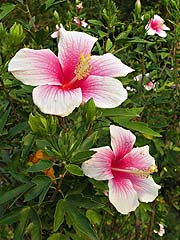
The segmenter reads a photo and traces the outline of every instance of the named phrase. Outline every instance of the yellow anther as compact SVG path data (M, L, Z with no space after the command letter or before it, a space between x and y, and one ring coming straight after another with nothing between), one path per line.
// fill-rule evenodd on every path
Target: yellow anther
M85 58L84 55L85 54L81 53L79 58L79 62L75 69L74 74L75 72L75 78L78 80L80 80L89 75L89 73L92 67L89 62L91 59L91 58L89 53Z

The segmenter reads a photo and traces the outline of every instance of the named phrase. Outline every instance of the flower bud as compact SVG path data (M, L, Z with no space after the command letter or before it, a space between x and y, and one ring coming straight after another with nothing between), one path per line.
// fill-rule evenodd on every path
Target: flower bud
M137 0L135 4L135 12L138 16L141 12L141 4L140 0Z

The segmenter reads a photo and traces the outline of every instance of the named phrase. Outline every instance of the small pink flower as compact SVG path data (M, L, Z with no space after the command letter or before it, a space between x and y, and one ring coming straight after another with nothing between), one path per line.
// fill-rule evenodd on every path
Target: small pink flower
M144 84L144 88L148 91L151 91L149 90L155 89L156 83L152 81L147 82L149 83ZM135 77L134 78L135 81L138 81L142 80L142 74L140 74ZM145 76L147 79L150 78L150 74L148 73L146 74L145 75Z
M59 29L60 29L59 25L56 25L56 30L58 30L51 34L52 39L53 38L58 38L59 36Z
M159 231L154 230L154 233L156 233L160 236L163 236L165 234L165 230L163 225L160 223L159 224Z
M88 24L83 20L79 20L79 18L78 17L74 17L74 23L78 26L87 27Z
M77 11L80 12L81 11L83 7L83 3L81 1L77 6L76 4Z
M158 189L160 189L160 186L156 184L150 175L157 170L154 159L149 153L149 148L148 146L132 148L135 142L136 137L129 131L117 126L111 125L110 127L111 145L112 149L108 146L92 149L97 152L95 153L90 160L86 161L82 164L82 169L85 175L91 178L98 180L108 180L109 194L109 200L121 214L127 214L132 211L134 211L138 207L139 203L138 199L143 202L152 202L158 195Z
M99 56L90 56L93 46L97 39L85 33L73 31L67 31L61 26L59 31L60 37L58 44L58 58L51 50L47 49L35 50L26 48L19 50L9 63L8 70L19 80L25 84L33 86L37 86L33 90L33 101L43 113L58 115L63 117L69 115L76 107L92 98L98 108L115 108L127 99L127 93L120 81L113 77L125 76L134 70L124 64L116 57L109 53Z
M147 29L147 34L149 35L153 35L157 34L161 37L163 37L163 38L167 36L166 32L163 30L169 30L171 29L164 24L164 20L159 16L158 15L154 15L154 18L150 19L149 23L145 26L146 31Z
M153 90L151 89L155 89L156 83L154 83L152 81L148 82L148 83L144 85L144 88L148 91Z

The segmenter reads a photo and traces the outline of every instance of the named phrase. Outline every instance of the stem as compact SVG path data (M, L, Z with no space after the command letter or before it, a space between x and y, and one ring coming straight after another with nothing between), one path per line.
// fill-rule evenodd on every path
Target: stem
M28 16L33 28L35 32L38 30L34 22L28 5L28 0L26 0L26 4L25 4L27 11Z
M140 225L141 223L137 217L135 215L135 240L139 240L140 238Z
M155 200L152 204L152 211L150 219L149 227L147 236L147 240L151 240L151 238L153 231L154 225L155 211L156 202Z

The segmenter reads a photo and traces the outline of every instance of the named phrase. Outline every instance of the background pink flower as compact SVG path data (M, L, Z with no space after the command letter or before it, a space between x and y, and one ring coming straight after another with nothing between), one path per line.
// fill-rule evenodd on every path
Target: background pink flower
M161 37L163 37L163 38L167 36L166 32L163 30L169 30L171 29L164 24L164 20L159 16L158 15L154 15L154 18L150 19L149 23L146 25L145 29L147 30L147 34L149 35L153 35L157 34Z
M90 54L94 44L98 39L85 33L73 31L67 31L61 26L59 31L60 37L58 45L58 57L48 49L36 50L28 49L26 48L19 50L9 63L8 70L19 80L25 84L33 86L37 86L33 90L33 100L42 112L49 114L59 115L63 117L68 115L77 107L82 103L88 101L92 97L97 107L104 108L115 108L127 99L127 93L120 81L113 77L124 76L133 71L133 69L124 64L116 57L109 53L99 56L90 56Z
M120 213L125 214L135 210L139 204L138 199L143 202L152 202L158 195L158 189L160 189L160 186L156 184L150 175L157 170L154 159L149 153L149 148L148 146L133 148L135 141L136 137L129 131L117 126L112 125L110 127L111 145L112 149L108 146L92 149L97 152L95 153L90 160L86 161L82 164L82 169L85 175L91 178L98 180L108 180L109 192L109 199L110 201Z

